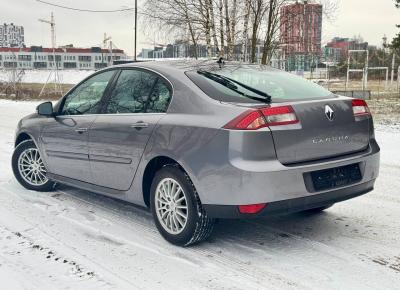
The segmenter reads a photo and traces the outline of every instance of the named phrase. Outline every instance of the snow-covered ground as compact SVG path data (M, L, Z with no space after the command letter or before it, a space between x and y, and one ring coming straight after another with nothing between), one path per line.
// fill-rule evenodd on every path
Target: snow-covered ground
M22 83L39 83L54 82L55 76L52 70L24 70L21 80ZM77 83L94 72L93 70L60 70L58 73L60 83L67 84L75 84ZM13 71L9 70L0 70L0 82L8 82L12 81L15 77L13 75Z
M174 247L163 240L156 231L150 213L140 208L84 191L64 186L54 192L44 193L31 192L21 187L12 176L10 165L14 131L19 118L33 111L37 103L0 101L0 289L173 289L212 288L221 289L400 289L400 155L398 147L400 143L400 127L377 126L377 138L381 146L381 172L374 191L364 196L339 204L318 215L298 214L261 220L221 221L216 227L213 236L208 242L189 248Z

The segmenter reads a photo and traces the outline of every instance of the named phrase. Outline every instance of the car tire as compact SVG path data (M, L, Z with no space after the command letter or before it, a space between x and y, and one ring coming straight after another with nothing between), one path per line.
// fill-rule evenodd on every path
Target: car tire
M157 228L162 236L170 243L181 246L188 246L206 240L211 234L214 226L215 220L209 217L203 208L196 190L188 175L177 166L173 166L169 165L162 168L156 173L151 186L151 194L150 198L152 214Z
M317 214L315 213L319 213L333 206L335 204L331 204L329 205L328 205L321 207L310 209L305 211L305 212L313 214L313 213Z
M12 157L12 167L14 175L20 184L27 189L31 190L40 191L53 191L55 183L50 180L46 176L46 169L44 164L40 156L40 153L35 144L32 140L27 140L20 143L14 150Z

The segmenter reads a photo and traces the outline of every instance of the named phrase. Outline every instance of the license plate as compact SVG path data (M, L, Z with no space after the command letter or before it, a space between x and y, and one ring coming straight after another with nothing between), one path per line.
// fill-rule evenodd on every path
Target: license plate
M344 186L355 183L361 181L362 177L360 169L358 164L353 164L344 166L312 172L311 173L312 180L314 187L316 191L331 189Z

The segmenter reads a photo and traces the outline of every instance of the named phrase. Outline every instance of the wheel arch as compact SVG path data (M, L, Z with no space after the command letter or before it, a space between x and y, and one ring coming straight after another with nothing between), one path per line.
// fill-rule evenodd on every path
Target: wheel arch
M14 148L18 146L18 145L24 141L31 140L37 145L35 141L31 135L25 132L20 132L15 140Z
M157 156L152 158L147 164L144 171L142 181L142 189L143 199L146 206L150 209L150 196L151 184L154 177L157 171L164 167L169 165L178 167L187 174L189 175L188 173L180 163L173 158L167 156L161 155L163 156Z

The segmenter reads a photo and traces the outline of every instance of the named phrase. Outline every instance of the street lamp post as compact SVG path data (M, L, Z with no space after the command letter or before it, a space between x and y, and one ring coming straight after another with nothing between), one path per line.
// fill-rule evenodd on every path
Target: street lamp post
M137 55L136 57L137 53L137 0L135 0L135 8L134 12L135 16L135 29L134 34L135 32L134 37L134 61L137 61Z

